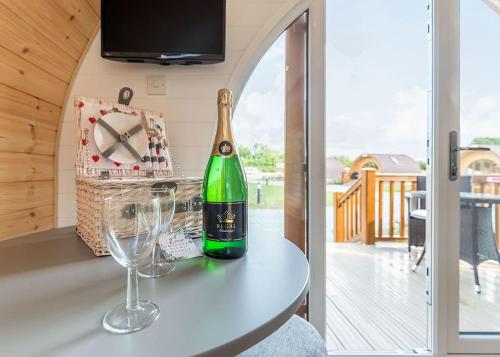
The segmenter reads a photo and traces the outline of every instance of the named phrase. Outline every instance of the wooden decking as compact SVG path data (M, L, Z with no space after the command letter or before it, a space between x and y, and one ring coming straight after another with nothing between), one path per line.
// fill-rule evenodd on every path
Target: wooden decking
M417 273L410 272L415 260L408 257L405 243L379 243L373 246L348 243L327 243L327 346L330 351L400 351L409 352L416 348L425 348L427 332L426 282L424 263ZM471 268L465 263L461 265L461 326L464 331L500 331L500 267L495 263L485 262L480 267L480 276L483 292L479 295L474 293Z

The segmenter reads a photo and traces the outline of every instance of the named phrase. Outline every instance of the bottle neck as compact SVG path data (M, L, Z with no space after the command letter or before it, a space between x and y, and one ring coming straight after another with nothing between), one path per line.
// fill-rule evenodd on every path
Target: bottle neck
M231 106L225 103L218 103L218 120L217 131L214 142L212 153L212 155L216 155L224 157L230 157L236 154L236 145L235 147L231 123L231 119L232 113Z

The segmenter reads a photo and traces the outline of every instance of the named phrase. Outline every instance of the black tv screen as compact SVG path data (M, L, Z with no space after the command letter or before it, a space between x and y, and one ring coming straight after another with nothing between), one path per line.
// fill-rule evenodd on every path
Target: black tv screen
M183 64L196 64L215 63L224 61L225 51L225 0L101 0L101 57L108 59L132 62L154 62L164 64L178 63Z

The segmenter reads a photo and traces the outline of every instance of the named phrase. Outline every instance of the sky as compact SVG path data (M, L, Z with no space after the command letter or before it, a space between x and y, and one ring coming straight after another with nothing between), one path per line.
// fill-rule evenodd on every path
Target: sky
M427 103L430 76L426 0L327 0L326 81L326 103L327 155L345 155L352 159L363 153L382 153L407 154L417 160L424 160L426 151ZM480 0L461 0L461 142L468 145L475 136L500 136L500 17ZM236 138L240 144L249 146L255 143L267 144L277 150L283 151L285 40L283 34L264 56L250 77L235 111L234 126Z
M264 55L249 79L235 109L233 121L233 130L238 143L247 146L251 146L256 143L267 144L278 151L284 151L284 131L285 71L285 36L281 35Z

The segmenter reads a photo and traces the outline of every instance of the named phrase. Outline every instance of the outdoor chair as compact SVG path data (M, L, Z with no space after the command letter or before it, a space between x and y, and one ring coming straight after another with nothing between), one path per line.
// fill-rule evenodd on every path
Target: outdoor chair
M411 251L411 247L420 247L425 246L425 225L427 214L425 198L414 198L410 192L410 197L407 201L408 205L408 219L409 225L408 250L409 254ZM461 192L471 192L471 176L460 176L460 188ZM426 176L417 176L416 191L426 191Z
M425 246L425 229L426 215L427 215L425 198L420 198L412 197L410 192L410 197L407 201L408 207L408 220L409 224L408 241L408 252L411 253L411 247L420 247ZM425 191L426 181L426 176L417 176L416 189L418 191Z
M474 274L475 291L479 294L481 290L478 273L478 265L487 260L493 260L500 263L500 255L498 251L497 243L494 234L491 208L487 207L473 207L467 204L461 204L461 209L460 213L461 217L460 228L460 259L472 265ZM473 211L476 210L477 223L473 224Z
M426 219L427 217L426 202L425 198L414 197L411 192L407 200L408 208L408 220L409 224L408 241L408 252L410 253L412 247L424 247L424 251L420 257L417 266L422 259L425 252ZM463 192L471 192L471 176L460 176L460 190ZM426 176L417 176L416 191L426 191Z
M478 265L487 260L494 260L500 263L500 257L494 233L491 211L491 207L473 207L471 204L463 203L460 208L460 259L472 265L474 274L475 290L479 294L481 291L478 273ZM426 253L425 242L425 232L426 210L420 207L425 207L425 199L421 199L416 203L411 201L415 198L410 194L410 198L408 203L409 219L409 250L414 246L425 246L412 270L415 273ZM471 176L461 176L460 186L461 192L471 192ZM419 184L417 179L417 190L425 190L425 177L423 177L423 188L419 188ZM475 210L477 219L474 223L473 212Z

